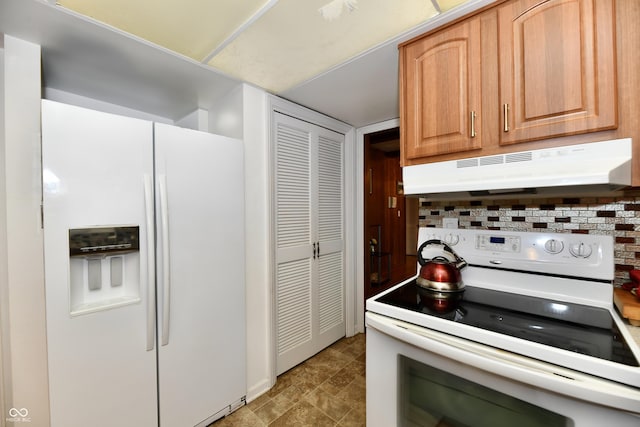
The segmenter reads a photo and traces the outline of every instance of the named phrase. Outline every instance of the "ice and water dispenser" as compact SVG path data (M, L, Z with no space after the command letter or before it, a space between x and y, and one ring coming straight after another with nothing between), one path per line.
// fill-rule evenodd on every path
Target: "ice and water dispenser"
M98 227L69 229L70 282L70 305L71 315L77 315L116 307L140 301L140 257L139 226L102 226Z

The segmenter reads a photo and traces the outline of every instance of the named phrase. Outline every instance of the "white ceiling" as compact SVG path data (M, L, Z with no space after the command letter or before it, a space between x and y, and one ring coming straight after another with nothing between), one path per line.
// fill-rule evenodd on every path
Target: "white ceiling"
M428 20L442 11L446 11L467 0L220 0L216 1L188 0L159 2L155 0L58 0L57 5L96 20L213 67L241 80L248 81L275 93L288 89L393 37Z
M102 100L175 120L198 108L208 109L240 82L247 82L358 127L397 117L397 44L496 0L471 0L459 7L463 0L343 0L152 0L0 0L0 32L40 44L43 49L44 78L46 86ZM334 12L330 19L323 13Z

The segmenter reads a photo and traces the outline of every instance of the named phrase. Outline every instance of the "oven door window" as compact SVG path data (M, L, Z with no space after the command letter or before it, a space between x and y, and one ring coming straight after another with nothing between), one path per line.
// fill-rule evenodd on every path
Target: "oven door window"
M405 357L400 355L399 364L399 426L447 427L537 427L574 426L571 420L561 415L533 405L524 401Z

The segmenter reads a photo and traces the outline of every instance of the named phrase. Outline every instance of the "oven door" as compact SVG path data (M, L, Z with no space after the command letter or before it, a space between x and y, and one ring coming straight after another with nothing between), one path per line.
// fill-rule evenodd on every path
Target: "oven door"
M538 426L574 426L581 427L603 425L636 427L640 425L640 390L469 341L372 313L367 311L367 365L366 370L367 426L393 426L465 427Z

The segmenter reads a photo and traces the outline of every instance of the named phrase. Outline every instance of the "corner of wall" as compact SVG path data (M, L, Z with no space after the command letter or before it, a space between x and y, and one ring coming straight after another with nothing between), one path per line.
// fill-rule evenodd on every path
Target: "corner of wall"
M209 111L199 108L194 111L186 116L178 120L176 120L175 125L182 127L200 131L205 132L209 132Z
M243 139L243 86L241 83L229 93L215 106L210 109L208 119L209 132L237 139Z
M272 311L271 254L270 232L271 228L270 202L270 162L268 126L267 94L262 90L243 83L242 87L243 123L243 137L245 149L245 187L246 217L245 230L247 242L246 249L247 268L245 272L247 291L247 400L253 400L271 388L275 382L275 371Z

